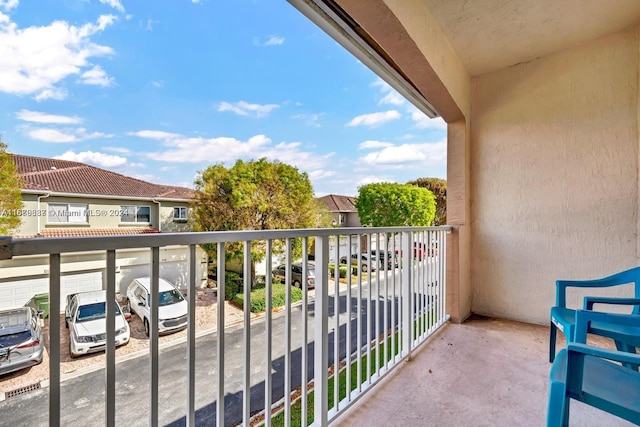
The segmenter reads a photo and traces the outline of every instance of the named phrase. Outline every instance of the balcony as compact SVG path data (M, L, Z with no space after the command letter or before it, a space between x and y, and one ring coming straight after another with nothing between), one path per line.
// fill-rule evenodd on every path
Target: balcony
M462 324L448 323L446 262L448 227L291 230L165 234L157 235L46 239L5 239L2 246L5 259L41 254L50 255L50 307L60 307L61 254L91 251L104 252L107 294L116 296L117 251L145 247L151 252L152 294L157 294L161 248L173 245L189 246L189 323L185 341L169 348L160 345L157 328L150 328L148 353L130 361L116 358L113 329L108 329L105 364L96 372L61 381L61 335L51 331L48 341L49 382L45 390L0 402L0 410L18 424L43 425L253 425L260 421L267 425L300 425L299 419L308 419L307 425L542 425L546 412L548 330L544 327L493 319L473 318ZM223 283L228 243L240 243L243 249L244 295L243 321L227 328L223 287L218 288L217 333L195 334L196 245L213 244L217 249L218 280ZM267 297L265 314L255 317L250 311L251 247L265 247L266 273L280 261L292 268L294 243L299 243L303 254L315 254L315 290L302 286L302 303L293 304L291 287L287 287L285 307L272 311L272 299ZM373 250L391 255L391 262L378 262L369 256L365 265L351 267L355 273L336 283L341 268L332 261ZM582 425L617 425L605 415L574 404L571 419ZM48 330L64 332L58 316L51 316ZM265 293L271 296L272 274L265 274ZM114 324L113 310L107 309L107 324ZM157 309L151 313L151 324L157 323ZM265 414L264 408L271 408L273 419ZM283 254L274 250L282 242ZM309 394L312 398L294 400ZM334 375L336 364L341 375ZM293 283L292 275L284 283Z

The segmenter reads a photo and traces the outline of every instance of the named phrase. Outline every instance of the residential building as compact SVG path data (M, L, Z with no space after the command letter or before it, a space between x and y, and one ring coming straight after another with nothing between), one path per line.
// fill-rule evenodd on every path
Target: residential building
M22 216L22 223L14 234L15 238L51 238L55 237L133 235L189 231L188 218L189 204L194 191L183 187L153 184L78 162L13 154L13 160L23 181L22 196L24 208L14 214ZM0 262L0 309L22 305L37 293L48 292L48 257L24 257ZM62 259L62 291L64 295L83 290L103 289L105 277L105 253L65 254ZM117 252L117 288L121 293L134 277L150 275L150 251L124 249ZM181 286L186 285L188 276L186 265L188 251L186 247L168 247L162 249L160 271L162 277ZM206 258L200 250L197 255L201 258L199 276L205 281ZM63 297L61 309L65 307Z
M332 221L332 225L335 227L360 227L361 224L355 204L355 197L340 195L330 194L317 199L324 204L331 215Z

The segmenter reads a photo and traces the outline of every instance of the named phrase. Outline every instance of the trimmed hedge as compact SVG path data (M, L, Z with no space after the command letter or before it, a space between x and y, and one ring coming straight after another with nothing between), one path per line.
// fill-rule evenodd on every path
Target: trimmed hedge
M240 274L232 271L225 271L225 299L231 301L235 298L237 294L241 293L243 288L243 279Z
M266 307L266 294L264 285L260 285L252 288L250 295L250 311L254 313L264 312ZM272 307L273 309L284 306L286 302L286 285L282 284L274 283L272 285ZM292 303L302 300L302 290L292 286L291 289L291 299ZM236 306L243 307L244 305L244 295L241 293L237 293L232 301Z
M339 267L339 272L340 278L346 278L347 276L347 265L342 263ZM335 265L334 263L329 263L328 265L331 278L335 277ZM352 274L356 274L357 272L357 266L352 266Z

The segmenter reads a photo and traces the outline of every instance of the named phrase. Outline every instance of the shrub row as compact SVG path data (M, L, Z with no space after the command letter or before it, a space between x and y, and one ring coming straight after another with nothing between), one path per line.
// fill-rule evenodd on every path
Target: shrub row
M254 313L264 312L266 307L266 293L264 284L252 288L250 295L250 311ZM272 283L272 307L273 309L284 306L286 301L286 285L277 283ZM302 300L302 291L298 288L291 286L291 301L296 302ZM233 298L232 302L239 307L244 307L244 295L241 293L237 293Z

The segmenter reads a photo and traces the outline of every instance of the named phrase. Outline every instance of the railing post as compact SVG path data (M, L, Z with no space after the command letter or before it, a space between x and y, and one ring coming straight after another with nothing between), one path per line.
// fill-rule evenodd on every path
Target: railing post
M316 236L316 243L315 255L316 265L316 276L315 319L314 370L314 426L326 426L328 423L328 364L328 280L329 270L328 266L329 260L329 236Z
M401 305L402 332L401 355L411 361L411 352L413 337L413 308L412 297L413 291L412 287L413 275L413 257L412 232L402 232L401 246L402 250L401 257L402 271L401 269L402 279L401 290L402 294Z

